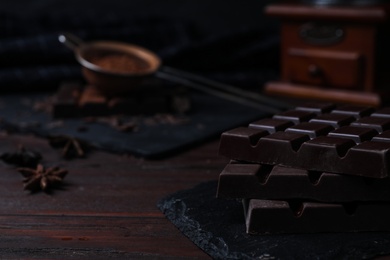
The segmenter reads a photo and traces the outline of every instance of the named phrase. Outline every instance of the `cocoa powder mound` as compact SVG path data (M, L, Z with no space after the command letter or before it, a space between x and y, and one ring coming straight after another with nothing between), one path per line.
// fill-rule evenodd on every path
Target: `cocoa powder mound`
M90 61L92 63L107 71L118 73L138 73L147 70L149 66L146 62L139 58L135 56L127 54L121 53L112 53L110 54L102 55L91 58Z

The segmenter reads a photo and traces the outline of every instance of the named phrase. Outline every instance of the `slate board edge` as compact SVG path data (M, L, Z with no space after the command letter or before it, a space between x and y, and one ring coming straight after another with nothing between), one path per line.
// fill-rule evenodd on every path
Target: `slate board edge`
M197 246L214 259L253 259L249 256L239 252L230 252L226 242L220 237L214 237L212 233L206 230L199 228L199 223L195 220L190 218L186 215L187 207L186 205L180 197L185 191L180 191L172 195L168 196L157 203L157 206L172 223L188 238ZM176 217L179 210L180 218ZM222 246L225 250L220 250ZM199 184L198 186L203 184Z

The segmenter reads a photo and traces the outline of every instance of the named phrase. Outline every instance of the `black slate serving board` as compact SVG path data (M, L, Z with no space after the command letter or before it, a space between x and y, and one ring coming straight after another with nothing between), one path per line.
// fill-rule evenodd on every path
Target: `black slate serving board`
M264 235L252 236L245 233L245 224L243 207L241 201L237 200L221 199L216 199L217 180L200 184L192 189L180 191L159 201L158 207L177 228L199 247L214 259L335 259L369 259L390 254L390 233L386 232L364 233L333 233L311 234Z
M191 95L192 109L186 116L188 122L181 124L155 124L151 125L140 123L136 132L122 132L106 124L96 122L88 123L82 119L54 119L50 113L33 109L35 104L48 98L49 94L12 94L0 96L0 115L2 128L14 132L33 133L44 137L50 135L68 135L85 141L92 144L98 148L111 152L131 154L137 156L152 158L163 157L213 138L219 137L222 132L237 126L246 124L252 121L267 115L267 113L250 107L194 91Z

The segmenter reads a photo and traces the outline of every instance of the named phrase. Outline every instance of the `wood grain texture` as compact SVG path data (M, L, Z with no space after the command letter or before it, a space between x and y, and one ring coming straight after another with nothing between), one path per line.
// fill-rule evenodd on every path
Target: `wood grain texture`
M228 159L218 156L218 141L212 142L172 158L152 161L124 155L110 154L98 151L91 152L85 159L65 160L61 159L59 151L51 147L45 139L26 136L2 135L0 139L0 154L15 150L21 143L27 148L36 150L43 155L45 165L59 165L69 170L62 189L55 190L49 194L42 192L31 194L27 191L23 191L21 174L17 172L15 166L0 162L2 190L0 188L0 255L5 258L71 259L153 259L158 258L181 259L205 259L209 257L177 230L156 207L156 203L165 196L180 190L190 188L201 182L217 179Z
M388 10L381 8L376 7L378 6L360 8L360 6L353 7L349 6L332 6L332 8L323 7L319 7L313 8L309 5L303 5L294 3L296 4L288 4L270 5L265 8L265 13L272 16L285 17L291 18L299 20L306 19L313 19L334 20L341 21L345 20L349 21L380 22L384 22L388 17ZM388 4L384 7L388 8Z

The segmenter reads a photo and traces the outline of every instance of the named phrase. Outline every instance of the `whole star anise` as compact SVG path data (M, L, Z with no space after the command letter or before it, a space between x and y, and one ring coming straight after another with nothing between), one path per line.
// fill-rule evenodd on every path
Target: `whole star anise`
M58 147L62 148L62 157L69 159L77 157L84 157L89 147L89 144L76 138L70 136L64 135L60 135L58 136L51 136L49 137L49 141L50 145L54 147Z
M45 168L42 164L38 164L35 169L29 168L18 168L17 170L25 177L24 184L24 189L29 190L33 192L41 190L46 191L52 187L61 183L66 175L67 174L67 170L56 167Z

